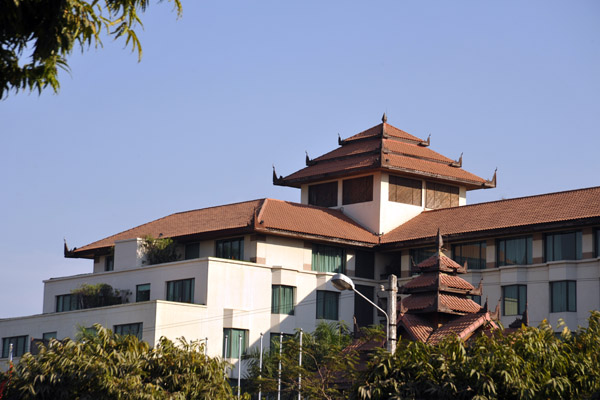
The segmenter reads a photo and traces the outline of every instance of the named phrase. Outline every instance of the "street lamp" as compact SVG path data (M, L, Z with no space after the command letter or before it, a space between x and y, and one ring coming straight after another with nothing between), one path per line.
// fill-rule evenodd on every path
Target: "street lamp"
M340 291L349 290L353 291L364 299L378 310L384 314L386 318L386 343L388 351L392 351L391 343L390 338L390 322L388 314L381 308L361 293L356 290L354 283L349 277L341 273L337 273L332 277L331 282L334 287Z

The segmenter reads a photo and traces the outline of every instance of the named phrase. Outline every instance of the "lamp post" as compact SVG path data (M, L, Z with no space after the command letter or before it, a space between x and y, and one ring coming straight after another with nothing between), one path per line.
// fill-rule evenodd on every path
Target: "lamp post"
M340 291L349 290L353 291L364 299L374 307L385 315L386 319L386 340L387 350L393 353L395 350L395 341L390 340L390 321L388 313L378 306L372 301L365 296L363 294L356 290L354 282L347 276L341 273L337 273L332 277L331 282L334 287Z

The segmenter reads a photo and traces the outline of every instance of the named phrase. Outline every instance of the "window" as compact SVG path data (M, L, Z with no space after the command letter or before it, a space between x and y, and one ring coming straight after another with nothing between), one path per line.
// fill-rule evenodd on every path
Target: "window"
M361 296L356 293L354 295L354 315L356 319L356 322L359 327L368 326L373 324L373 315L374 307ZM356 285L356 290L374 302L374 287L370 286L362 285Z
M422 205L422 181L390 175L389 180L389 201L420 206Z
M20 357L27 352L28 335L23 335L25 336L21 336L9 337L3 338L2 358L9 358L10 352L10 345L12 344L13 347L12 352L12 357Z
M363 251L356 251L355 256L355 276L361 278L374 279L374 275L375 255L373 252Z
M342 203L345 205L373 201L373 176L368 176L343 180L343 199Z
M114 269L114 255L109 255L105 256L105 271L113 271Z
M247 347L248 343L248 330L239 329L231 328L224 328L223 333L223 358L239 358L243 354ZM242 340L242 345L240 349L240 337Z
M244 238L233 238L235 239L218 240L216 243L216 257L228 259L243 260L243 256Z
M190 278L192 279L187 279L167 282L167 299L165 300L178 302L193 303L194 299L194 290L195 278Z
M78 300L76 295L68 294L64 295L60 295L56 296L56 312L62 312L76 310L80 309L79 305Z
M428 247L426 248L422 248L410 249L411 264L413 261L415 265L419 264L432 256L437 253L438 249L435 247Z
M136 286L136 302L149 301L150 299L150 289L151 285L149 283L147 284L141 284Z
M426 208L434 209L451 207L455 207L459 205L459 188L454 186L447 185L439 183L426 182Z
M546 234L545 237L545 261L574 260L578 260L582 258L582 231L577 231L575 232L566 232Z
M343 248L314 244L312 251L312 271L324 272L345 273L345 252Z
M480 242L466 243L454 245L452 247L452 259L462 266L466 261L469 269L486 269L486 244L485 240Z
M507 316L516 315L521 315L525 310L526 305L527 301L527 289L526 285L511 285L502 287L503 299L503 315Z
M331 182L313 185L309 185L309 197L308 201L310 205L320 206L325 207L333 207L337 206L338 188L338 183L336 180L335 182Z
M600 228L598 228L594 230L594 235L595 241L594 239L595 247L594 245L595 251L594 253L595 257L600 257Z
M576 281L557 281L555 282L550 282L551 300L551 313L560 312L576 312Z
M481 306L481 296L479 295L467 295L467 297L476 303Z
M114 333L120 335L129 335L136 336L140 340L142 340L143 322L135 323L116 325L114 327Z
M532 236L527 237L502 239L497 240L497 258L498 266L511 265L524 265L532 263Z
M294 315L295 293L295 287L290 286L276 285L272 285L272 303L271 312L274 314L283 314Z
M319 319L338 320L339 293L330 291L317 291L317 303L316 318Z
M42 338L44 341L48 341L51 339L56 339L57 337L57 332L55 331L51 332L47 332L43 333Z
M184 259L186 260L195 259L200 257L200 243L196 242L194 243L189 243L185 244L185 250Z

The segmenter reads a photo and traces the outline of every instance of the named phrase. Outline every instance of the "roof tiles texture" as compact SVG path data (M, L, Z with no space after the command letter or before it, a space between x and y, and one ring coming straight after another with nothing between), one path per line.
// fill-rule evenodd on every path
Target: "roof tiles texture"
M431 344L436 344L449 335L453 334L464 339L473 331L481 326L490 320L489 313L479 313L475 314L469 314L461 316L454 320L443 325L430 335L427 342Z
M426 342L434 330L434 328L429 321L419 317L418 315L402 313L399 313L397 320L397 324L402 325L410 334L413 338L422 342Z
M382 237L382 243L388 243L435 237L439 227L445 235L450 235L548 223L596 217L600 217L600 187L590 188L519 198L429 211L425 211Z

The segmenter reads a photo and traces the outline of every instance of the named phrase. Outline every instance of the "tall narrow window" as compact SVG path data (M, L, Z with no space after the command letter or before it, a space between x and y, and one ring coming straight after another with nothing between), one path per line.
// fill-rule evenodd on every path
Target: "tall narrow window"
M136 302L149 301L150 299L150 289L151 285L149 283L147 284L136 285Z
M453 207L459 206L459 188L454 186L431 182L426 182L426 208L435 209Z
M10 346L12 343L12 353L13 357L20 357L27 352L28 336L24 335L25 336L21 336L7 337L3 338L2 358L8 358L10 354Z
M308 201L310 205L320 206L325 207L333 207L337 206L338 188L338 182L336 181L334 182L330 182L319 184L309 186L309 197Z
M355 276L361 278L374 279L375 254L373 252L365 251L361 251L357 250L355 254Z
M368 326L373 324L373 315L374 309L372 305L368 302L361 296L355 293L354 298L354 315L356 319L356 322L359 327ZM362 285L356 285L356 290L366 297L374 301L374 287L370 286Z
M239 260L243 260L244 238L235 238L234 239L218 240L216 243L216 257L221 258Z
M325 291L317 291L317 303L316 318L319 319L338 320L339 296L339 292Z
M106 256L105 257L105 271L113 271L114 269L114 256L112 255L108 255Z
M582 232L580 231L573 232L551 233L545 235L545 260L548 261L571 260L578 260L582 258Z
M419 206L422 206L422 181L418 180L401 177L390 175L389 180L389 201L390 201Z
M502 287L503 299L503 315L507 316L524 314L523 313L525 310L527 299L527 289L526 285L511 285Z
M497 258L498 266L511 265L524 265L532 263L532 236L526 237L502 239L497 240Z
M294 314L295 294L295 287L290 286L278 285L272 285L272 307L271 312L274 314L285 314L292 315Z
M245 351L248 345L248 330L232 328L223 328L223 358L241 358ZM242 344L240 348L240 338L242 339Z
M312 251L312 270L315 271L324 272L345 273L345 252L343 248L314 244Z
M167 282L167 298L166 300L170 301L190 303L194 303L194 290L195 278L172 281Z
M560 281L550 282L551 300L551 313L560 312L574 312L577 310L576 303L576 281L564 280L566 281Z
M135 323L116 325L114 327L114 333L120 335L129 335L136 336L140 340L142 340L143 326L143 322Z
M594 256L596 257L600 257L600 228L598 228L594 230L594 244L595 242L594 251Z
M469 269L486 269L486 241L481 241L479 242L457 244L452 246L452 259L462 266L466 261Z
M373 176L368 176L343 180L343 205L373 201Z
M185 252L184 256L185 260L195 259L200 257L200 243L196 242L194 243L189 243L185 244Z

